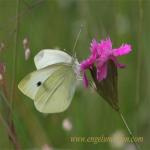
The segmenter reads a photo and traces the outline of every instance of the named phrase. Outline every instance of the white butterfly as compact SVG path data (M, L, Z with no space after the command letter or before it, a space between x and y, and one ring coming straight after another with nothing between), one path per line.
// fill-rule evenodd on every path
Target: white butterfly
M29 74L20 82L18 86L22 93L27 96L33 99L36 109L41 112L46 113L53 113L62 112L66 110L70 104L74 94L76 87L77 79L80 71L79 70L79 64L76 58L72 57L68 54L62 51L58 50L48 49L44 49L39 52L34 58L35 65L37 69L37 70Z

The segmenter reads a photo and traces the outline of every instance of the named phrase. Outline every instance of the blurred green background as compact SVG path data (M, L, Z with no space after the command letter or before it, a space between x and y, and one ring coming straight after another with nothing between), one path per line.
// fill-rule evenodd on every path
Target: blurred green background
M123 43L131 43L133 51L130 55L119 58L120 61L128 66L125 69L119 70L119 82L118 86L120 105L122 111L129 125L135 136L139 136L144 138L144 142L140 143L141 150L148 150L150 147L149 141L150 137L150 70L149 66L150 62L150 1L148 0L19 0L19 6L16 0L0 0L0 41L5 44L4 50L0 54L0 62L4 62L6 66L5 78L7 83L6 88L8 95L8 104L4 103L4 98L0 97L0 108L1 112L0 129L0 149L5 150L13 149L13 146L8 138L6 122L3 119L7 120L8 115L4 108L10 105L9 97L11 96L11 87L14 80L13 99L12 104L13 108L11 112L16 130L17 136L22 149L40 149L44 150L59 149L68 149L81 150L86 149L93 150L136 150L128 143L120 146L106 142L94 144L92 143L70 142L70 137L75 136L84 137L95 136L109 136L116 135L118 132L129 136L124 126L117 113L113 111L111 107L91 89L84 89L82 84L78 86L70 107L64 113L43 115L36 110L32 101L21 93L17 87L18 82L28 73L35 70L33 59L34 55L42 49L47 48L59 48L71 53L78 32L82 23L83 27L76 49L77 56L80 62L89 55L89 48L91 40L95 37L99 40L110 36L113 42L113 47L118 47ZM24 50L22 42L25 37L29 39L31 54L30 58L26 61L24 55ZM15 28L18 21L18 29ZM4 92L1 87L1 94Z

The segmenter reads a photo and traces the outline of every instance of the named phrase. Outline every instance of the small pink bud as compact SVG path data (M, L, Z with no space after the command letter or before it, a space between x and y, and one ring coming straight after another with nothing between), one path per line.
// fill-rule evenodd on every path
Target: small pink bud
M45 144L42 146L42 150L53 150L53 148L47 144Z
M29 39L28 38L24 38L23 41L23 45L24 49L30 48L29 47Z
M63 129L67 131L71 131L72 129L72 125L71 121L67 118L65 119L64 119L62 123Z
M30 48L29 47L29 39L27 37L23 39L23 47L25 51L24 56L25 54L25 60L28 60L30 56L31 52Z

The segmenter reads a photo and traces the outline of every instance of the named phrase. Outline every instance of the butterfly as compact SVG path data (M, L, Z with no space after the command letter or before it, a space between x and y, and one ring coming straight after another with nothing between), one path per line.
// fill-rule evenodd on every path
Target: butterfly
M43 113L56 113L65 111L69 106L72 100L76 87L79 74L79 63L75 56L74 58L67 53L63 51L59 50L48 49L44 49L39 52L34 58L34 62L37 69L37 70L30 73L22 79L18 85L18 87L22 93L32 99L37 110Z

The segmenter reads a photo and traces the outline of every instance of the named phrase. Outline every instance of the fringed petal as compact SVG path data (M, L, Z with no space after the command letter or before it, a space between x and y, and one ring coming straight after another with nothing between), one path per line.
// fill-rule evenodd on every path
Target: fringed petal
M96 55L97 53L98 45L99 43L94 39L93 39L90 45L90 50L93 55Z
M116 56L114 57L119 56L125 55L131 52L132 48L131 50L131 45L127 44L122 44L121 47L117 48L118 49L113 49L113 56Z
M116 57L112 56L110 56L110 58L114 63L116 66L116 67L121 68L125 68L126 66L126 65L119 63Z
M85 71L83 74L83 84L85 88L87 88L89 84Z
M100 68L97 68L97 80L100 81L106 78L107 76L107 63L103 64Z

